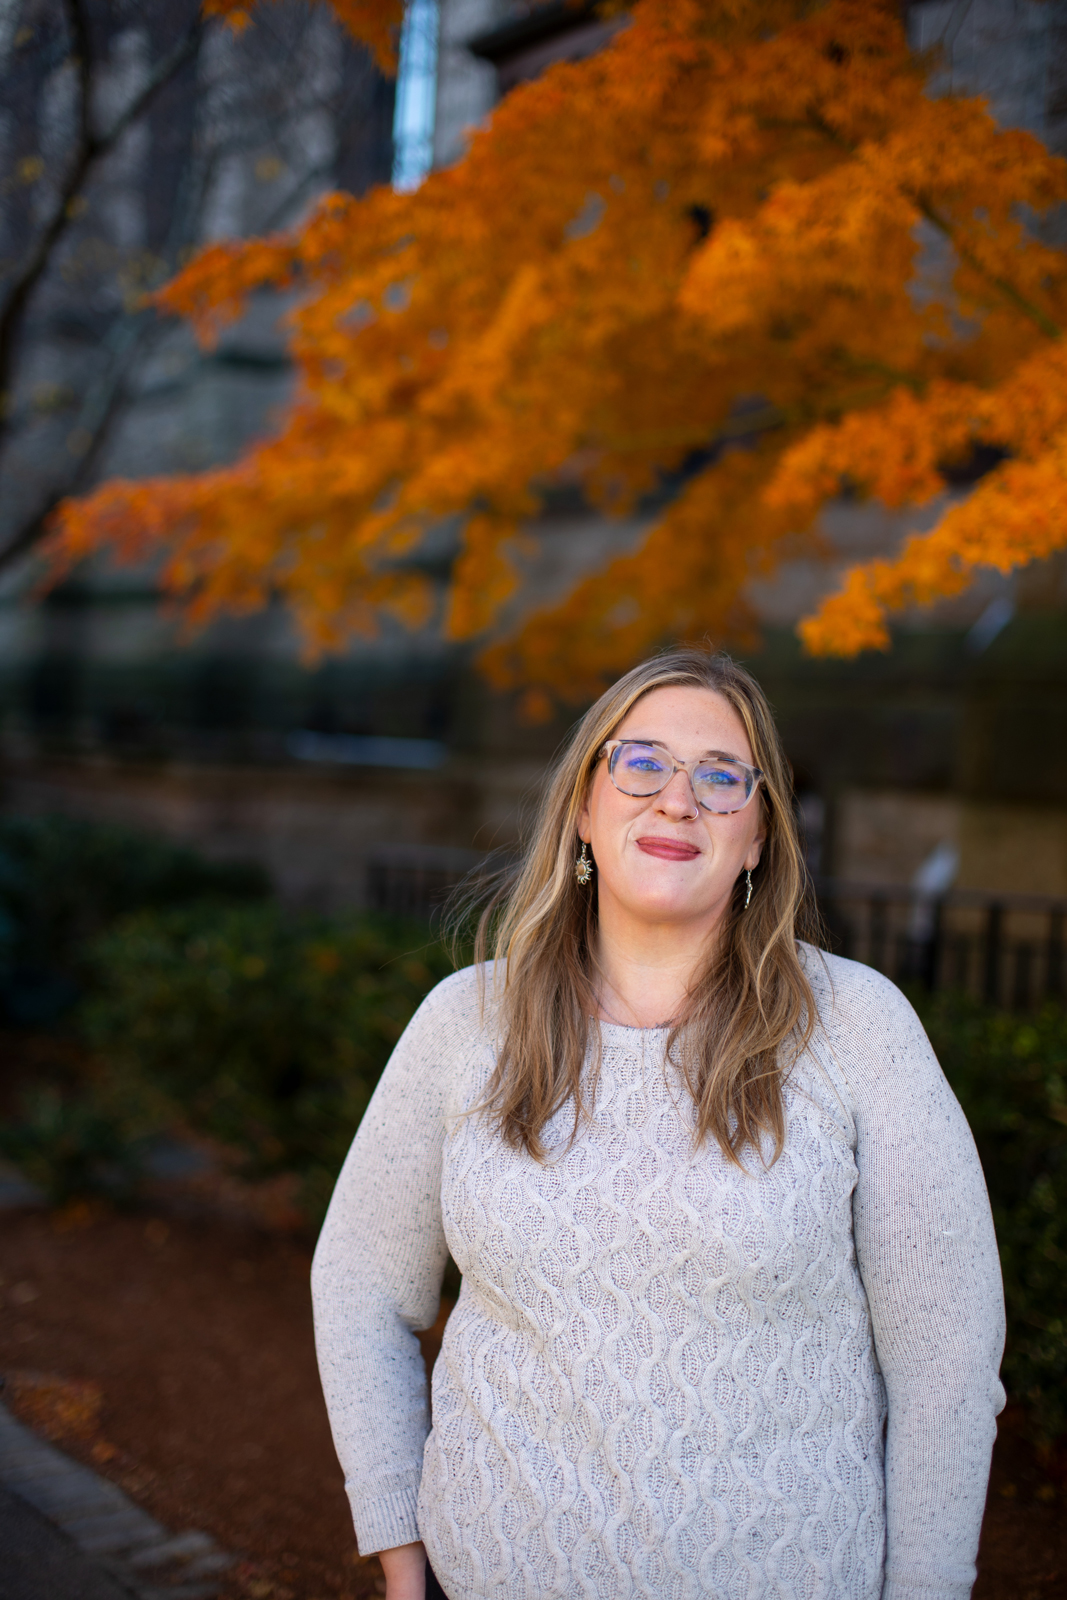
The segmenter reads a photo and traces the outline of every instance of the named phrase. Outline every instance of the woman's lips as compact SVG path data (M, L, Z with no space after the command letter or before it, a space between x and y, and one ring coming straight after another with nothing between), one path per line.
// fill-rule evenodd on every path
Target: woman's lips
M636 840L639 849L648 854L668 861L685 861L692 860L701 853L698 847L675 839L653 836L647 836Z

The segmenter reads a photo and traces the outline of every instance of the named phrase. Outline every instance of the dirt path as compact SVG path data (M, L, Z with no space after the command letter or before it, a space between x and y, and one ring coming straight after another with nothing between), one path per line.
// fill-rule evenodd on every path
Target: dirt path
M0 1216L0 1365L22 1414L120 1485L172 1530L201 1529L247 1558L230 1581L230 1593L248 1600L361 1600L378 1592L379 1563L358 1558L317 1380L308 1293L309 1250L305 1244L250 1231L143 1215L81 1214L55 1219L37 1212ZM1000 1443L983 1543L983 1570L974 1600L1054 1600L1067 1595L1066 1485L1009 1426ZM70 1388L43 1389L21 1374L57 1374Z

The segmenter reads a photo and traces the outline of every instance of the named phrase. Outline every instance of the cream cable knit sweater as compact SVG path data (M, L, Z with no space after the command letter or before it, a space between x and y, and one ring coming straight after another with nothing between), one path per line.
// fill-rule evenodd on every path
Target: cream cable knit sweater
M692 1103L663 1062L664 1033L603 1025L603 1061L593 1121L568 1149L566 1110L550 1131L556 1157L541 1166L492 1137L482 1118L459 1115L477 1102L493 1062L493 1040L481 1016L474 968L453 975L428 996L396 1048L341 1174L314 1260L313 1285L320 1370L361 1548L365 1553L423 1538L449 1600L963 1600L970 1593L997 1411L1003 1315L997 1254L984 1183L969 1130L913 1011L894 986L868 967L806 952L822 1025L787 1085L788 1137L779 1161L738 1172L712 1144L692 1149ZM416 1330L434 1322L448 1249L465 1275L434 1374L432 1432Z

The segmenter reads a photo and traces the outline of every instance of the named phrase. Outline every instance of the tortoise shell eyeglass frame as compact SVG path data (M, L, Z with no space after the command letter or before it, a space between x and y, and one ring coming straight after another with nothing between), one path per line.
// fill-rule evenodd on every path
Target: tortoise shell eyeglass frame
M598 760L607 757L609 775L613 784L619 791L632 797L649 798L665 789L679 770L686 771L695 798L701 808L715 815L731 815L745 808L755 795L764 776L762 769L723 753L711 753L689 762L680 761L664 746L652 741L629 739L613 739L605 742L598 753ZM626 788L617 775L619 753L625 747L653 752L666 759L661 781L652 786L635 789ZM715 805L702 798L701 790L711 794L712 789L702 783L698 790L697 773L701 767L715 767L716 763L739 774L745 790L744 798L739 804ZM658 775L649 772L650 782Z

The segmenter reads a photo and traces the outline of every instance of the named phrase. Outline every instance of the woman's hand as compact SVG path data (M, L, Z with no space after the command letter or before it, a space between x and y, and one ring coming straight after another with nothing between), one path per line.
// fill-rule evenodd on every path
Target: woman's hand
M386 1600L425 1600L426 1555L424 1545L417 1542L378 1552L386 1582Z

